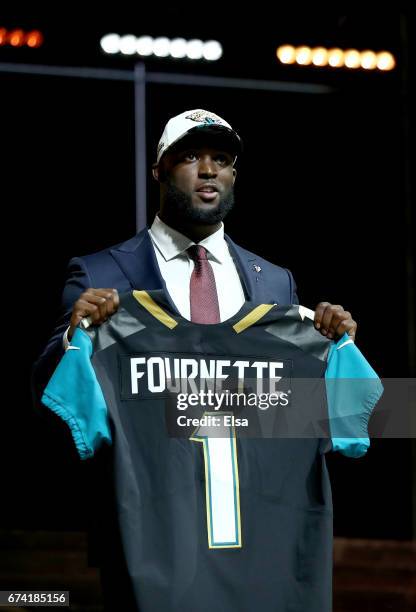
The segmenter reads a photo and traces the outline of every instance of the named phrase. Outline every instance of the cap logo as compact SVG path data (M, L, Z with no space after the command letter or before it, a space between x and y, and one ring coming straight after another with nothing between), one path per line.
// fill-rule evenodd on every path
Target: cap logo
M157 155L160 152L165 145L165 143L164 142L160 142L157 148Z
M202 111L197 111L187 116L185 118L199 123L214 124L222 124L223 122L220 117L212 113L206 111L200 110Z

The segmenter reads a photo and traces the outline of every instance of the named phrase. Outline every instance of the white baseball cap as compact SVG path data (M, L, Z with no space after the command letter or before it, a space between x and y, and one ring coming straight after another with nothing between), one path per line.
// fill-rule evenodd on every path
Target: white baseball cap
M202 109L193 109L195 110L186 111L172 118L167 122L157 148L157 163L159 162L163 154L175 144L189 134L201 130L222 136L231 146L232 151L236 153L241 152L242 148L241 138L224 119L213 113Z

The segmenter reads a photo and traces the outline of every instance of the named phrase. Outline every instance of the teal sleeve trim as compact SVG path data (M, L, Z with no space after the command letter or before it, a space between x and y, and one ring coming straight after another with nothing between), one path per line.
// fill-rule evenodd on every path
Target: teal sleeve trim
M67 423L72 435L76 447L81 459L87 459L93 455L103 442L111 444L112 440L107 407L103 394L91 362L92 348L90 337L83 330L77 328L71 342L71 349L67 350L57 367L46 388L42 397L42 403L54 412Z
M383 387L379 377L346 333L337 343L332 343L329 354L325 376L328 408L329 426L333 451L338 451L349 457L356 458L363 456L371 444L368 435L368 423L373 410L383 391Z
M76 447L81 458L82 459L87 459L93 456L94 452L92 448L86 443L83 433L76 419L67 408L64 407L61 399L54 399L50 391L45 390L42 399L42 403L58 415L61 419L67 423L73 438Z

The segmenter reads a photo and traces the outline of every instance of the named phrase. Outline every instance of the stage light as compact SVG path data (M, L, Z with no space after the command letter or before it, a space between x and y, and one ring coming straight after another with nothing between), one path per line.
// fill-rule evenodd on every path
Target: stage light
M9 44L14 47L18 47L22 46L25 42L25 34L23 30L17 29L12 31L9 34Z
M317 47L313 49L312 50L312 63L316 66L326 66L328 63L328 51L326 48L322 47Z
M44 43L44 35L38 30L34 30L27 32L20 28L16 28L11 31L4 27L0 27L0 46L4 46L9 45L15 48L27 47L32 48L38 48Z
M279 47L278 46L276 53L278 58L282 63L287 64L292 64L296 62L296 51L294 46L288 45L284 45Z
M120 52L125 55L134 55L136 52L136 47L137 43L136 38L134 35L125 35L120 38Z
M361 62L360 63L362 68L366 70L371 70L377 67L377 58L376 54L372 51L367 50L369 51L364 51L360 53L361 58Z
M102 37L100 41L101 49L108 54L113 54L120 53L124 55L132 55L137 54L144 57L154 56L160 58L186 59L195 60L217 61L222 57L223 51L222 45L217 40L211 40L204 42L198 39L186 40L181 37L177 37L172 40L164 36L154 38L147 35L143 35L139 37L132 35L121 35L110 33Z
M100 43L101 47L105 53L111 54L120 53L120 36L114 33L110 33L101 38Z
M360 53L355 49L349 49L345 51L344 56L344 64L347 68L356 69L354 68L359 68L361 64L361 60Z
M170 53L171 57L178 59L182 59L182 58L186 57L187 41L183 38L174 38L170 43Z
M32 30L34 31L29 32L26 37L26 44L31 48L37 48L41 46L43 42L43 36L41 32L37 30Z
M377 54L377 67L379 70L386 71L392 70L395 66L395 61L394 57L391 53L387 52L381 52Z
M223 51L222 45L218 41L213 40L203 43L203 56L206 60L211 61L217 61L222 57Z
M153 38L149 36L142 36L136 39L136 50L139 55L144 56L148 56L152 55L153 51Z
M343 50L337 47L328 49L321 46L310 49L310 46L302 45L295 48L291 45L286 44L279 46L276 50L276 55L279 61L283 64L296 64L304 66L312 65L316 67L324 67L356 69L361 68L367 71L377 69L383 71L393 70L396 65L396 61L394 56L390 52L384 51L377 53L371 50L358 51L357 49L351 49Z
M304 66L304 65L308 65L312 63L312 51L310 47L306 46L302 46L295 49L295 59L297 64Z
M344 65L344 53L341 49L337 48L333 48L328 51L328 64L332 67L340 67Z
M187 42L186 56L190 59L194 60L198 60L203 58L203 42L198 39L193 39Z
M153 40L153 54L158 57L166 57L170 55L170 40L166 37L159 37Z

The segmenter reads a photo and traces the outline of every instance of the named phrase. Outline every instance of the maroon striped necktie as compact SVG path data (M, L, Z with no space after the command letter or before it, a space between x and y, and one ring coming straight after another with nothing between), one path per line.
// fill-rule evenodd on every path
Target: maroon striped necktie
M190 303L191 321L196 323L211 324L220 322L220 315L218 298L214 274L212 267L207 258L207 254L206 250L203 246L196 244L187 249L189 255L195 264L190 280Z

